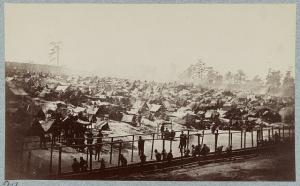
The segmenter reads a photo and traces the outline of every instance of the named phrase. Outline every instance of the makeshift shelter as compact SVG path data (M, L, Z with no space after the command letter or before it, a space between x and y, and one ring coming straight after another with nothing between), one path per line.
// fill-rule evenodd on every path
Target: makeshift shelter
M270 123L277 122L281 122L281 118L280 114L276 111L269 107L263 106L259 106L257 107L253 110L250 112L249 116L260 118L267 122L272 122Z
M156 117L161 115L164 114L165 110L165 109L162 105L154 104L148 104L148 106L150 109L150 113L154 114Z
M102 119L97 117L97 119L96 123L94 123L92 124L94 129L99 130L109 130L110 129L109 126L108 122L106 120L102 120Z
M247 114L247 113L244 109L238 108L233 108L229 110L225 113L224 114L224 118L229 119L235 119L239 120L243 118L243 116Z
M135 124L136 122L136 116L134 115L129 115L123 114L123 116L121 120L123 122L131 124Z
M58 92L64 92L70 87L67 85L60 85L56 87L55 91Z

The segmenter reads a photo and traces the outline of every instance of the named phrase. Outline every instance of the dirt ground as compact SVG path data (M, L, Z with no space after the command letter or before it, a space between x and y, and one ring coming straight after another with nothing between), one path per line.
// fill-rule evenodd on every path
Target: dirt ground
M164 181L168 180L185 181L295 181L295 169L294 152L283 152L285 153L269 154L261 154L251 158L242 160L240 159L234 160L230 162L214 163L209 164L200 166L192 167L188 167L183 166L174 170L169 170L161 172L149 173L128 176L125 178L120 178L118 179L131 180L157 180Z

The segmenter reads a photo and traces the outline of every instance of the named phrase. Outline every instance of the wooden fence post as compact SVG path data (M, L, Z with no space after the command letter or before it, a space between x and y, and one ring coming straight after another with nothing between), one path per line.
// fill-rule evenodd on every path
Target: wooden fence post
M233 134L231 132L230 137L230 144L232 147L232 138Z
M253 130L251 130L251 142L252 148L254 146L253 135Z
M92 154L93 150L92 148L94 147L90 144L89 148L90 154L90 169L92 172L92 158L93 152Z
M89 147L90 146L86 145L87 149L86 155L86 159L87 163L89 159L89 150L90 152Z
M246 148L246 133L247 131L245 129L244 136L244 148Z
M228 132L229 132L228 135L228 146L230 146L231 142L230 143L231 137L231 131L230 126Z
M203 146L204 138L205 133L203 129L202 133L201 146Z
M169 148L169 151L173 150L172 149L172 139L169 140L170 142L169 146L170 144Z
M111 137L111 143L110 156L110 164L112 164L112 158L113 144L113 137Z
M52 136L51 148L50 155L49 171L50 175L52 173L52 169L53 163L52 164L53 160L52 161L53 157L53 150L54 140Z
M165 139L163 135L163 150L165 150Z
M241 128L241 139L240 144L242 150L243 147L243 132Z
M151 159L153 159L153 153L154 143L155 133L153 133L152 136L152 140L151 153Z
M263 143L264 139L264 131L262 130L264 130L262 126L261 128L261 140Z
M132 135L132 143L131 156L131 162L133 162L133 157L134 143L134 135Z
M218 129L217 132L215 134L215 153L217 149L218 140L218 136L219 134L218 133Z
M119 145L119 149L118 162L118 166L120 166L120 159L122 147L122 142L120 142Z
M58 175L62 174L61 173L61 160L62 156L61 158L62 154L62 148L63 147L59 146L59 151L58 164Z
M188 138L190 138L189 129L188 131L187 144L187 148L189 148L189 143L190 139Z
M256 136L256 147L260 146L259 145L259 137L260 131L258 130L255 132L257 133Z

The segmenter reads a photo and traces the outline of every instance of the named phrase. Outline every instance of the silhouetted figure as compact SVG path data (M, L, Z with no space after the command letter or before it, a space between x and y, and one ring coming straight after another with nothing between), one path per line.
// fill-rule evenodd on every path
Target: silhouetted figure
M200 144L195 147L195 151L197 156L200 156L201 152L201 148L202 148Z
M170 149L170 151L167 155L167 161L170 162L172 161L173 157L172 151Z
M231 156L232 150L232 146L231 145L227 147L226 150L225 150L227 155L230 156Z
M170 140L174 140L176 134L174 130L171 130L170 136Z
M195 147L194 145L191 146L192 156L196 156L196 152Z
M163 149L161 154L162 156L162 160L166 160L167 156L166 150L164 149Z
M186 149L184 153L184 157L189 157L190 155L190 150L188 149Z
M93 147L91 146L93 143L93 134L91 130L89 131L88 131L86 135L87 137L87 141L88 149L89 153L93 154Z
M186 144L188 143L186 143L187 139L186 141L186 135L182 132L184 131L181 131L180 138L179 148L181 153L181 157L183 153L186 148Z
M163 137L164 139L164 125L162 124L160 130L162 139Z
M80 164L79 162L80 166L80 170L82 171L86 171L87 169L87 162L82 158L84 157L80 157Z
M99 132L97 135L97 143L95 147L95 154L96 152L95 157L95 161L97 158L98 162L99 162L101 150L102 150L102 141L103 135L100 129Z
M158 152L156 148L154 152L155 152L156 161L161 161L161 155L162 157L161 153Z
M203 156L207 156L209 154L210 150L210 148L205 144L204 143L202 150L201 149L201 153Z
M217 147L215 151L216 155L218 155L218 156L222 154L223 146L218 146L220 147Z
M141 164L144 164L146 162L146 158L145 154L141 154L140 156Z
M105 169L105 162L103 158L101 158L100 163L100 169Z
M80 165L76 158L74 158L73 161L72 168L73 172L79 172L80 170Z
M145 140L143 140L141 136L139 136L138 145L138 153L140 156L144 154L144 146Z
M164 139L169 139L170 137L170 133L168 129L167 127L164 133Z
M123 166L127 166L127 160L122 153L121 155L120 153L120 160L122 168Z

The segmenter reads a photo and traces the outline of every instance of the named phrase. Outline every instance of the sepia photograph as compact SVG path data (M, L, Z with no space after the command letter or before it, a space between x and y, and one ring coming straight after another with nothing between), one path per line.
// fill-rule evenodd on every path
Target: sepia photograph
M4 7L5 89L5 157L4 180L47 180L174 181L296 181L295 144L296 4L271 3L267 4L203 4L199 3L185 4L155 4L39 3L4 3Z

